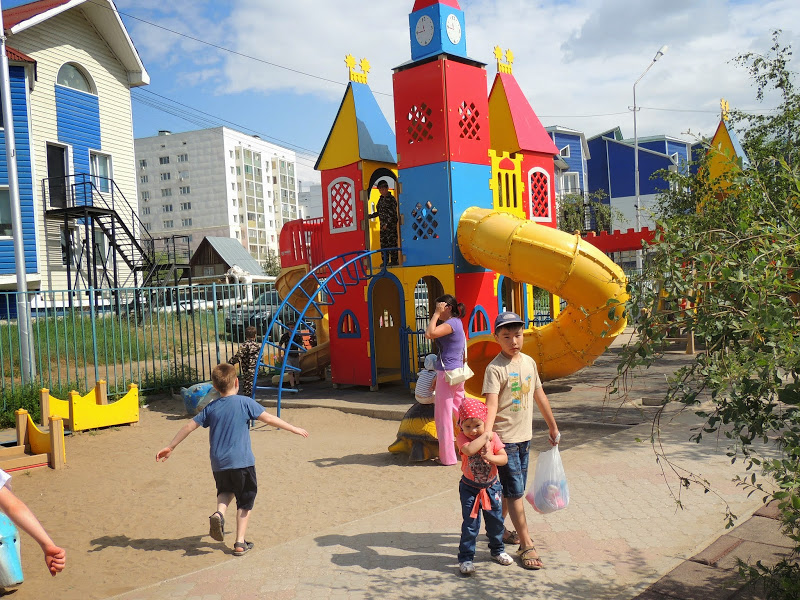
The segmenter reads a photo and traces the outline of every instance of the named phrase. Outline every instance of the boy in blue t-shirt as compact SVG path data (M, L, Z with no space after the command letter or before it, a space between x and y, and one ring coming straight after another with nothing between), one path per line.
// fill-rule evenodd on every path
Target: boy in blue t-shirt
M253 543L245 540L246 529L257 492L255 464L249 432L250 420L257 420L308 438L308 432L267 413L262 406L249 397L238 395L239 383L234 366L223 362L212 370L211 377L214 388L221 394L220 398L210 403L196 416L179 430L168 446L157 453L156 460L162 462L169 458L176 446L198 427L209 427L210 460L217 489L217 509L210 517L210 536L217 541L224 541L224 516L228 506L235 496L237 504L237 516L236 539L233 552L235 556L241 556L253 547Z

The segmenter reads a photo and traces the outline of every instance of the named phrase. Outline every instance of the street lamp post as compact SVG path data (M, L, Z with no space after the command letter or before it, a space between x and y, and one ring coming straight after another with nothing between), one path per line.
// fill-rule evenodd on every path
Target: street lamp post
M635 188L636 232L641 231L641 207L640 194L639 171L639 162L638 158L639 154L638 142L637 121L636 86L639 82L656 62L666 53L668 46L664 44L657 52L649 65L633 85L633 117L634 139L634 151ZM642 269L642 249L636 251L636 268L639 273Z

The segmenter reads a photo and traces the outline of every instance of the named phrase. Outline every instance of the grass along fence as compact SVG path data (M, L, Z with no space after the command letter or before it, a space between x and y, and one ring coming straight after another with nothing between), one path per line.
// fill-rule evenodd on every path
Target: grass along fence
M84 394L99 379L106 379L110 396L126 393L128 383L137 383L143 393L209 380L212 367L233 355L243 340L243 331L254 315L263 319L270 315L277 296L271 283L253 284L213 284L209 286L105 289L75 292L27 292L26 301L31 310L28 344L33 371L32 386L64 390L75 389ZM16 315L17 292L0 295L0 313L5 319L0 322L0 372L4 401L23 384L20 331Z

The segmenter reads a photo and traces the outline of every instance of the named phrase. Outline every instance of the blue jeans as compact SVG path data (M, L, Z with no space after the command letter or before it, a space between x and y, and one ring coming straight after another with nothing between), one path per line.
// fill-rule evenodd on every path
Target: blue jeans
M504 497L512 499L520 498L525 495L527 480L527 475L529 459L529 449L530 441L515 443L507 443L504 445L508 458L508 463L502 466L498 466L498 473L500 481L502 485Z
M473 561L475 553L476 544L481 524L481 511L484 515L486 520L486 530L489 541L488 545L492 556L496 556L505 551L503 540L504 528L502 512L502 488L497 478L485 488L490 498L491 510L480 510L474 519L470 516L478 495L480 488L474 486L479 484L468 484L462 479L459 484L459 491L462 508L462 516L463 520L458 555L458 562Z

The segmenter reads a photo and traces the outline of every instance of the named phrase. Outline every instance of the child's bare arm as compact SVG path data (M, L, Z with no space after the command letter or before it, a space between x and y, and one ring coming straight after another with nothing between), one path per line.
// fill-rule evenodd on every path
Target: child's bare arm
M542 388L537 388L534 393L534 398L541 414L548 426L549 432L550 442L552 446L558 445L559 435L559 430L548 399Z
M493 431L494 422L497 414L499 397L497 393L487 393L485 395L487 411L487 415L485 423L485 431L489 432Z
M435 392L437 377L434 377L430 385L430 390L431 392Z
M506 452L504 448L500 448L497 452L494 453L490 443L489 448L483 457L486 462L493 463L494 465L501 466L508 464L508 457Z
M461 448L461 452L467 456L472 456L482 451L491 437L491 433L484 433L470 441L468 444L464 444Z
M169 458L172 452L178 444L182 441L192 432L200 426L197 422L192 419L180 429L168 446L157 453L156 460L162 462Z
M307 438L309 434L306 430L292 425L285 421L264 411L259 415L258 420L267 424L273 426L286 430L301 436Z
M47 568L53 576L64 569L65 563L65 550L55 545L36 517L26 504L15 495L5 485L0 490L0 508L18 528L23 530L39 544L43 551Z

